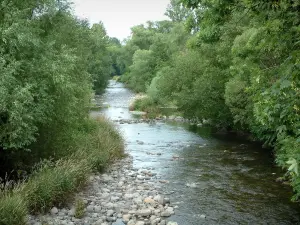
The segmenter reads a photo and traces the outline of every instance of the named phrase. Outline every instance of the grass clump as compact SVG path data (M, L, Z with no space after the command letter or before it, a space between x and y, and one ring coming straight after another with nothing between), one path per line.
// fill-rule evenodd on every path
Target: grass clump
M114 76L113 76L112 80L115 80L117 83L120 79L120 76L116 76L118 75Z
M85 209L85 204L82 199L77 199L75 205L75 213L74 217L79 219L84 217Z
M11 193L5 191L1 193L0 208L0 225L21 225L25 224L25 219L28 213L28 211L26 203L23 196L18 193L15 192Z
M47 165L43 167L32 176L26 184L23 191L29 207L30 211L34 212L38 211L42 212L46 212L50 208L55 205L65 201L70 195L72 193L77 190L78 187L85 183L87 174L91 172L91 168L88 164L88 161L85 159L78 161L71 158L57 161L52 167Z
M102 170L111 162L115 159L123 156L123 140L118 132L111 123L104 118L100 117L95 120L87 120L80 130L74 134L76 140L68 151L71 154L60 159L55 162L48 160L39 163L30 177L27 182L21 185L22 188L17 191L13 190L12 193L0 196L0 225L20 225L25 224L25 219L28 212L45 212L55 205L58 206L62 203L66 202L72 193L85 184L89 175L93 171L97 171ZM83 207L82 205L78 204L78 208Z
M147 113L147 117L152 118L157 116L161 114L161 111L158 104L150 97L148 96L144 96L142 97L136 98L130 107L130 110L141 111L145 112Z

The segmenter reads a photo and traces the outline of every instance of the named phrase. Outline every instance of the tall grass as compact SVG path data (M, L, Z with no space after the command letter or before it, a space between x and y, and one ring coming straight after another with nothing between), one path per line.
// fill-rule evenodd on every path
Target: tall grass
M158 104L150 97L148 96L144 96L136 98L130 106L130 110L134 110L146 112L148 118L154 118L162 113L161 112L161 111Z
M87 159L83 159L79 161L72 159L63 159L65 160L60 160L53 166L46 166L40 169L36 174L32 176L26 184L23 190L24 195L28 203L29 210L32 212L36 212L38 211L45 212L51 207L66 200L67 197L72 193L77 190L80 185L85 183L86 179L86 175L91 172L91 167Z
M26 223L25 218L26 220L26 215L28 214L28 210L24 196L20 195L21 194L15 191L12 193L2 193L0 203L0 225L22 225Z
M123 156L123 141L118 131L104 118L100 117L95 120L87 120L79 132L72 134L76 136L76 141L71 147L69 155L55 162L46 160L38 164L28 181L22 184L18 189L10 191L2 191L0 198L0 225L11 225L9 224L20 225L25 224L25 218L28 212L45 212L55 205L65 202L70 196L73 193L86 183L88 175L93 171L102 170L113 160Z

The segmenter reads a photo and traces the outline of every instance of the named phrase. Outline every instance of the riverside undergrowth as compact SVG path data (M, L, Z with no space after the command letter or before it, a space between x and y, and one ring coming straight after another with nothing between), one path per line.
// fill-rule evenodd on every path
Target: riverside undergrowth
M85 122L85 126L76 134L77 140L73 145L69 155L62 158L54 162L49 160L44 160L37 165L28 180L24 181L17 185L12 189L5 189L0 192L0 225L19 225L26 224L26 216L30 213L45 212L55 205L64 203L70 198L72 194L85 184L89 174L95 171L103 170L109 163L118 158L120 158L124 155L123 148L124 150L123 140L117 129L107 120L103 117L99 117L94 120L88 119Z

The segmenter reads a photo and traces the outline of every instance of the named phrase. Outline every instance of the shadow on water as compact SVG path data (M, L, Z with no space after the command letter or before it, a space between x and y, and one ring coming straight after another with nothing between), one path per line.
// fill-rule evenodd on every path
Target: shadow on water
M282 171L274 165L271 150L263 149L255 143L243 140L232 135L214 135L211 128L205 127L196 130L187 125L174 122L167 123L161 122L154 123L118 124L118 125L126 141L126 150L134 157L134 167L139 168L151 168L157 173L157 177L153 179L165 194L170 196L172 203L179 206L175 214L170 219L181 225L222 224L300 224L300 209L299 204L290 202L292 194L291 188L275 182L276 178L282 175ZM134 119L128 109L128 104L133 95L128 89L117 83L110 83L115 88L108 88L104 98L110 105L110 109L105 109L101 112L111 119ZM159 180L166 180L169 182L160 184Z

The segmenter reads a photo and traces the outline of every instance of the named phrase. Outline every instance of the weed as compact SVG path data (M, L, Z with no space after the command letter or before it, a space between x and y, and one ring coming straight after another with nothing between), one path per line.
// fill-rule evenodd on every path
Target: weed
M77 219L83 218L85 211L85 204L82 199L77 199L75 205L75 218L79 218Z

